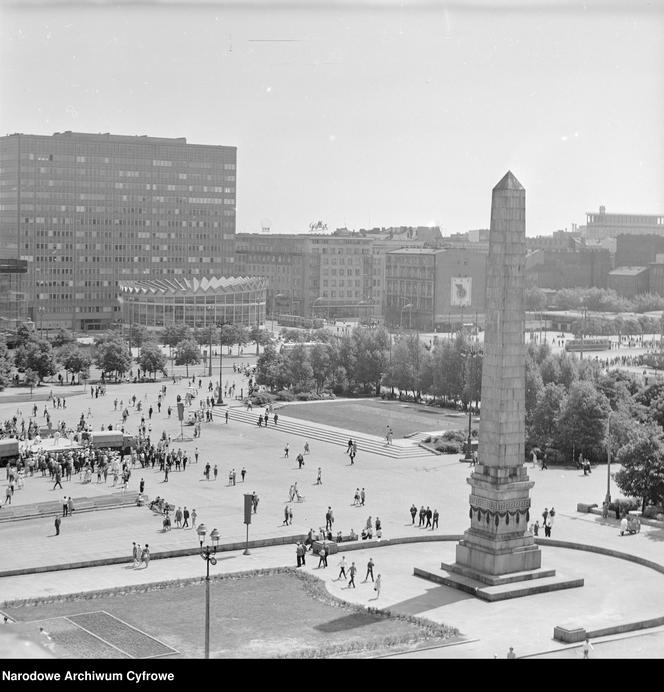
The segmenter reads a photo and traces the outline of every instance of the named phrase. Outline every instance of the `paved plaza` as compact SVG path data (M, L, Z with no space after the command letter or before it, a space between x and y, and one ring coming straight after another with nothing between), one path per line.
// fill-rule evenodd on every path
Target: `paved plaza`
M153 440L164 430L192 456L197 447L200 460L182 472L171 472L167 483L158 470L133 468L128 490L136 491L142 476L150 499L159 494L175 505L197 510L197 522L220 531L222 544L245 539L242 509L243 493L256 491L260 499L249 533L251 539L301 535L324 524L328 505L335 513L334 531L360 531L369 516L381 519L384 539L422 536L433 532L412 526L408 510L411 504L439 509L441 537L461 534L468 527L468 465L458 462L458 454L399 460L360 450L353 466L340 446L312 440L302 470L295 459L306 438L286 434L272 424L267 429L233 420L233 401L228 425L222 415L203 425L200 439L178 442L180 427L174 412L169 421L165 408L188 388L185 379L178 383L108 384L106 397L91 398L89 390L53 387L55 396L67 391L67 410L48 408L55 425L61 417L73 423L90 409L93 428L119 423L120 413L114 411L114 399L127 401L134 393L144 402L143 413L154 403L162 384L167 386L166 402L160 414L155 410L151 419ZM400 613L421 616L459 628L465 643L409 655L445 657L504 657L509 645L520 655L574 656L580 649L553 641L553 626L573 621L592 628L664 615L661 597L664 575L643 566L603 555L542 545L543 567L552 566L567 576L584 576L585 587L490 604L413 576L413 566L435 569L453 557L455 540L374 547L345 553L358 564L358 588L352 591L336 580L338 556L331 556L328 569L316 569L317 559L308 559L306 569L324 579L331 594L360 605L376 605ZM162 530L160 517L143 506L82 513L63 519L60 536L55 537L52 518L0 523L0 573L126 556L126 564L0 577L2 601L78 592L203 575L204 566L199 556L152 560L149 569L133 570L130 563L131 542L149 543L152 553L199 545L194 529ZM606 467L598 467L589 477L574 469L531 469L527 470L534 481L531 522L547 507L557 508L552 538L626 552L661 564L664 530L644 525L639 535L620 538L616 520L576 512L576 502L601 502L606 491ZM14 502L23 504L113 492L112 481L82 485L77 477L54 491L48 478L37 474L16 492ZM249 556L229 551L214 569L216 573L296 564L293 544L253 549ZM662 637L653 629L623 637L616 649L615 636L594 650L595 657L632 656L661 656ZM361 583L368 558L373 557L384 584L377 604L372 586ZM296 481L305 501L293 503L293 525L282 525L289 486ZM232 372L232 362L247 363L249 358L224 360L224 379L246 389L246 378ZM0 420L10 417L20 408L27 417L30 404L8 403L0 397ZM218 480L206 481L202 472L206 461L219 466ZM128 433L136 431L142 414L129 407ZM355 488L366 488L365 506L352 506ZM233 467L238 473L238 484L229 487L227 474ZM206 397L208 377L202 376L201 396ZM322 468L322 485L315 485L317 467ZM247 467L246 483L240 483L239 470ZM43 414L44 402L38 402L38 418ZM289 458L284 458L284 446L290 444ZM185 426L185 436L192 437L192 428Z

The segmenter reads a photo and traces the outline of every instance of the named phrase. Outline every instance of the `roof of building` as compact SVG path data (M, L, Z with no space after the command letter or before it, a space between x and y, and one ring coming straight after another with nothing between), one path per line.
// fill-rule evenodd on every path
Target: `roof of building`
M238 290L262 289L267 288L267 279L260 277L218 277L212 276L199 279L195 277L187 278L149 279L119 282L120 291L124 293L168 293L173 294L180 293L184 294L203 293L232 293Z
M496 185L493 189L496 190L524 190L524 189L520 182L516 178L512 172L508 170L508 171L500 181Z
M648 271L648 267L644 266L624 266L622 267L618 267L608 273L613 276L635 276L641 273Z

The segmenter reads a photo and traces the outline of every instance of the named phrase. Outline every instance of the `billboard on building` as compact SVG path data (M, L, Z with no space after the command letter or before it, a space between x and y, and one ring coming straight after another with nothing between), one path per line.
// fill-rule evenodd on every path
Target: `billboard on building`
M452 277L451 280L450 306L466 307L471 305L472 281L472 277Z

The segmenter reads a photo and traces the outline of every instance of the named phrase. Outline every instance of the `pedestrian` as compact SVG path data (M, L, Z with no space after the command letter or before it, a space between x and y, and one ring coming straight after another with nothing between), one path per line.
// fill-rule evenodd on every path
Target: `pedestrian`
M317 474L316 485L318 485L322 484L322 472L321 467L318 467Z
M199 451L197 446L195 449L194 455L195 457L195 463L198 463L199 455ZM209 464L208 465L209 467Z
M412 525L414 525L415 516L417 515L417 511L418 511L415 504L412 504L410 510L410 512L412 520Z
M586 637L583 646L583 659L589 659L590 657L590 651L594 650L593 646L590 642L588 637Z
M551 535L553 520L551 515L550 512L545 522L544 529L545 527L545 537L551 537Z
M346 567L347 565L345 556L342 556L340 561L339 564L339 570L340 568L339 575L336 581L341 580L342 576L346 581L347 577L346 572Z
M354 465L355 452L354 451L353 447L351 447L349 454L350 464L353 465Z
M204 475L207 481L211 480L210 479L210 464L211 463L207 462L204 468Z
M253 513L256 514L259 501L259 497L257 495L255 491L252 494L252 501Z
M360 492L360 505L363 506L365 505L365 501L366 495L365 488L363 487Z
M182 521L182 511L180 507L179 506L176 510L174 517L175 521L176 527L180 528Z
M539 528L540 528L539 524L539 520L536 520L535 524L533 525L532 529L534 536L538 536L539 532Z
M370 557L368 562L367 565L367 571L363 583L367 581L370 575L372 582L374 581L373 568L375 564L373 560L374 559Z
M345 453L349 455L351 451L353 446L353 440L351 439L348 440L347 448Z
M548 470L547 457L547 453L545 452L542 457L542 461L541 470Z
M6 495L5 504L9 503L10 505L12 501L12 495L11 486L8 485L6 489Z
M145 544L141 554L141 561L144 565L144 568L147 568L149 565L151 555L150 557L149 545Z
M352 562L350 567L349 570L349 575L348 588L353 587L351 588L356 588L355 581L354 582L357 569L355 565L355 562Z
M60 516L56 515L55 520L55 528L56 534L54 535L58 536L60 534L60 530L61 520Z
M68 515L68 506L67 499L68 498L64 497L62 503L62 516L65 517Z
M355 506L359 506L360 498L359 488L356 488L354 495L353 505Z
M292 525L293 519L293 512L292 507L288 506L288 522L291 526Z
M296 544L296 549L297 567L303 566L304 562L304 548L299 540Z
M326 530L330 529L331 531L334 520L332 508L329 505L325 516L326 522L326 527L325 525Z
M439 513L437 509L434 509L433 516L432 525L431 529L433 530L438 528L439 518Z
M305 441L304 446L304 453L305 455L310 453L310 449L308 441Z
M419 511L419 527L422 527L424 524L426 515L426 511L423 505L422 505Z
M273 418L275 427L277 425L278 419L278 414L275 411Z
M74 512L74 503L71 497L68 497L67 503L68 513L69 516L72 516Z
M229 409L226 409L225 414L225 423L228 424L229 418Z
M284 450L284 458L288 458L289 456L289 443L286 443Z
M375 581L374 589L376 592L376 597L374 598L378 599L379 598L382 584L381 581L381 576L382 575L378 574Z
M243 483L244 483L246 474L246 469L244 466L241 470L241 478Z
M183 511L183 524L182 528L186 528L189 527L189 520L190 514L188 509L185 505Z
M138 567L140 558L141 550L140 545L137 545L136 542L133 542L132 554L133 562L133 567L136 568Z
M288 525L289 519L289 513L288 509L289 509L288 505L284 505L284 519L282 523L282 525Z
M428 505L425 513L426 519L426 524L425 528L429 528L431 527L432 515L432 511Z
M141 478L139 485L139 493L142 494L143 494L145 486L145 482L143 478Z
M516 656L513 647L509 647L509 650L506 657L508 658L506 659L516 659Z
M382 526L380 518L377 515L375 522L375 528L376 532L382 531L381 530Z
M327 553L324 546L319 549L319 561L318 568L323 567L327 567Z
M192 528L195 527L196 527L196 522L197 514L195 509L192 509L191 514L192 524Z
M215 464L213 470L214 479L215 481L217 480L218 472L218 468L217 464Z

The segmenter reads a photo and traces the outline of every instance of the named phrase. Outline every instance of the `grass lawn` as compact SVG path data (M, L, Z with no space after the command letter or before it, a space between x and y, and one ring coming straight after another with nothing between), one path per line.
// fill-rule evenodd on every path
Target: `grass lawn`
M335 600L316 577L287 571L264 574L248 574L211 580L211 656L232 658L255 657L310 656L317 651L319 655L362 655L362 648L377 654L394 645L404 650L425 639L437 643L449 635L443 627L370 612ZM81 596L70 600L4 609L17 621L17 627L44 628L53 638L56 656L63 658L126 658L128 654L134 657L202 657L204 652L204 622L205 590L204 582L157 586L145 591L131 591L88 598Z
M453 430L467 430L468 420L467 415L454 413L448 409L425 406L407 402L373 399L371 400L356 400L334 401L322 403L310 403L306 402L289 404L282 409L284 415L374 435L383 436L387 425L391 426L395 437L402 437L415 432L423 432ZM477 423L473 422L473 428L479 427Z

